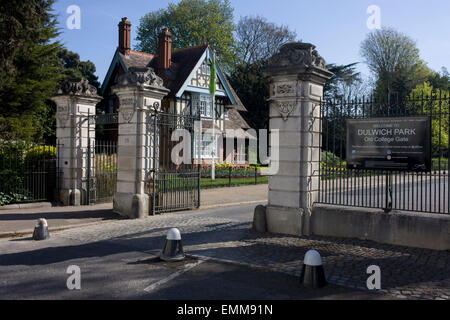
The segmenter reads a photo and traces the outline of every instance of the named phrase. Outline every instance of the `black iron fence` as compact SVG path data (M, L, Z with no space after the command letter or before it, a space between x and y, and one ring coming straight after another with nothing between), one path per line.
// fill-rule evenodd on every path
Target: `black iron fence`
M449 155L450 145L449 104L450 98L442 93L435 93L429 96L410 96L404 99L381 101L371 98L325 101L321 103L322 125L322 150L320 158L320 181L319 202L327 204L361 207L414 211L446 214L450 214L450 168ZM348 169L346 156L347 140L347 119L360 119L382 117L409 117L411 116L429 116L431 120L431 142L432 164L431 170L423 172L368 170Z
M22 141L0 141L0 206L17 203L21 203L45 201L52 201L56 200L57 190L57 168L56 164L57 148L53 146Z
M211 178L211 168L203 168L201 171L201 189L212 188L229 187L249 185L263 184L268 183L268 176L263 174L261 168L257 166L243 167L234 166L231 164L225 164L221 165L219 164L215 170L215 178L213 181Z

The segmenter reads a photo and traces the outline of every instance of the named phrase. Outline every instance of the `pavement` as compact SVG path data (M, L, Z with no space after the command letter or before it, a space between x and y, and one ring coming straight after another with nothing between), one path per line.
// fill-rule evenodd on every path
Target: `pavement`
M92 206L64 207L52 207L46 203L41 203L37 204L13 205L12 209L4 210L0 210L0 238L17 237L32 234L36 221L40 218L44 218L48 220L50 232L57 231L99 223L123 219L119 215L112 212L112 204L100 204ZM201 205L203 209L246 204L255 204L267 201L268 188L267 184L249 186L201 190Z
M308 289L301 286L298 277L279 270L272 270L263 266L247 264L245 260L237 261L230 256L230 250L248 247L242 241L248 236L253 205L236 206L167 214L142 220L125 220L93 225L52 233L50 241L33 242L30 238L0 239L0 299L12 300L21 299L90 299L152 299L156 300L179 299L193 300L200 299L212 300L219 299L297 300L304 299L367 299L371 300L394 299L391 295L378 293L332 284L320 290ZM158 254L164 243L167 230L173 226L179 227L183 236L183 243L187 257L184 262L168 263L158 260ZM81 290L67 290L67 282L70 275L66 272L69 266L79 266L81 273Z
M0 241L0 299L174 299L427 299L450 300L450 253L380 244L368 241L319 237L302 237L255 233L250 230L254 207L267 201L268 185L258 185L232 188L202 190L202 209L156 216L143 220L127 220L113 213L111 204L81 207L43 207L0 210L0 236L9 237ZM316 249L322 254L327 278L331 285L317 292L300 287L299 280L303 256L309 249ZM171 227L178 227L182 232L185 249L190 259L177 265L158 262L157 256L164 243L166 231ZM65 285L66 268L71 264L79 265L83 271L83 291L68 291ZM30 237L37 219L43 217L49 221L51 240L35 243ZM382 274L382 289L375 292L366 290L367 268L370 264L379 266Z
M117 220L52 233L50 240L37 242L28 237L0 240L0 299L251 299L383 299L450 300L450 252L438 251L379 244L368 241L322 237L305 237L255 233L250 230L254 204L245 204L158 215L141 220ZM306 289L300 285L299 280L304 254L312 248L321 253L329 286L319 290ZM182 233L184 250L189 255L185 262L171 264L159 261L157 257L164 244L167 231L172 227L178 227ZM370 265L378 265L381 270L381 290L369 291L365 283L369 275L365 272ZM68 279L67 268L72 265L80 266L81 274L81 290L68 290L66 284Z

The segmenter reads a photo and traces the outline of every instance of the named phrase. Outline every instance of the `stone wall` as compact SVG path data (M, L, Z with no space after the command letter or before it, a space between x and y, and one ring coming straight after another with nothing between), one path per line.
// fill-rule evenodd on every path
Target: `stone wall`
M377 242L398 245L421 248L440 250L450 250L450 216L446 215L397 211L386 213L378 209L372 209L316 204L312 211L311 224L312 234L322 236L327 236L349 238L356 238L364 240L372 240Z

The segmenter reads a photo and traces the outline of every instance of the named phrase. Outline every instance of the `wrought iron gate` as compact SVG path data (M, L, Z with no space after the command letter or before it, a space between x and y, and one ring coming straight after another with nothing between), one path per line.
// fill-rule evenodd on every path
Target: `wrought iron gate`
M193 209L200 207L200 184L201 174L199 157L194 149L194 130L195 122L200 120L199 116L176 114L153 111L147 114L148 119L147 122L152 124L149 129L152 130L151 148L152 153L152 169L149 175L147 189L151 199L151 210L152 214L157 214L167 212ZM192 159L191 163L178 165L173 162L171 155L173 147L179 142L172 142L172 133L178 129L183 129L190 133L191 141L190 148Z
M95 138L91 136L91 131L88 131L87 164L87 178L85 182L86 186L87 194L86 204L91 205L97 203L103 203L112 202L116 191L117 179L117 142L118 114L106 114L104 115L94 115L88 117L88 125L95 125Z
M372 98L366 99L323 101L321 105L322 122L321 126L322 138L322 148L320 166L319 202L327 204L384 209L388 211L392 209L446 214L450 214L450 169L449 152L450 148L449 97L438 93L428 97L424 96L418 97L411 96L404 99L388 99L384 102ZM431 117L432 134L432 170L428 172L405 172L370 170L353 170L347 168L346 159L346 145L347 141L346 120L376 117L397 117L414 116L425 115Z

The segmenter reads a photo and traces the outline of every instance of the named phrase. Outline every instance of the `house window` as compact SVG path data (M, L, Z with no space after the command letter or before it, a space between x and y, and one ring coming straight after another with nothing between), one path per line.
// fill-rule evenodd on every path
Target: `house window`
M211 134L204 134L202 138L200 154L202 158L210 159L213 157L212 155L214 147L214 142ZM194 154L197 155L199 151L197 147L197 141L194 141ZM215 158L217 158L217 151L215 154Z
M202 118L211 118L212 116L212 112L211 97L208 95L193 95L193 100L192 98L193 104L193 110L195 115L199 110Z
M211 117L210 107L207 101L200 101L201 115L203 117L207 117L207 118Z
M201 66L201 73L203 74L210 75L211 71L210 67L207 63L203 63Z
M202 154L201 152L202 157L207 158L212 158L213 144L214 146L213 140L211 135L205 135L202 141Z

